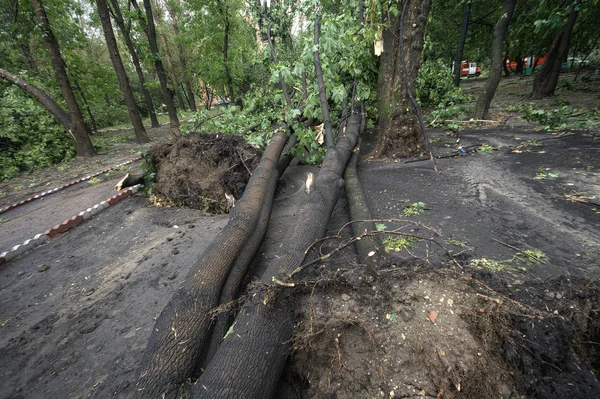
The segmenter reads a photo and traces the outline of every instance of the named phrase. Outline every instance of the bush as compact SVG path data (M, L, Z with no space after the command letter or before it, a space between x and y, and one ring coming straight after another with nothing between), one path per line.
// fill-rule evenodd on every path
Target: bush
M5 180L13 177L20 171L31 170L47 166L71 158L75 157L75 150L73 141L68 134L37 101L25 95L20 89L10 85L0 92L1 103L0 110L0 180Z
M442 60L437 60L433 61L426 61L419 70L417 80L417 86L416 90L419 103L426 108L431 107L448 106L463 103L471 100L471 97L460 89L454 86L452 70L444 64Z

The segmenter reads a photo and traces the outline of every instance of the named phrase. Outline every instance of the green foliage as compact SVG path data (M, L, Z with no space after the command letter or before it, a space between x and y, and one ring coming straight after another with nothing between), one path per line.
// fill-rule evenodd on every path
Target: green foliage
M426 204L422 202L417 202L410 204L406 204L403 211L406 216L417 216L423 214L426 208Z
M538 168L536 175L532 178L535 180L545 180L549 178L555 178L559 177L559 174L551 172L549 168L544 169L542 168Z
M446 107L464 103L470 101L471 97L462 91L459 87L455 87L453 81L453 75L451 69L440 59L433 61L426 61L419 70L417 80L417 97L420 103L424 107Z
M479 152L492 152L494 149L491 145L487 144L482 144L478 149Z
M376 223L375 226L377 231L385 231L387 227L385 224L381 223Z
M519 112L525 120L539 123L544 130L552 131L555 130L563 130L569 128L582 128L586 127L585 121L571 121L568 119L572 116L580 116L581 112L576 108L568 106L562 106L553 110L536 109L535 110L531 104L526 104L519 106L510 106L506 109L510 112ZM593 112L589 116L594 117Z
M410 249L414 249L416 245L420 240L419 238L408 236L393 237L387 236L383 241L384 248L386 252L396 251L397 252Z
M244 138L252 145L258 148L264 148L268 133L272 133L271 126L281 119L283 115L283 105L281 96L262 88L258 88L245 96L243 100L243 108L235 106L220 107L209 111L201 109L192 116L192 123L190 127L182 127L185 133L195 132L204 133L244 134ZM246 131L252 127L256 128L251 132Z
M0 92L2 103L0 107L0 180L5 180L15 176L19 172L44 167L74 157L75 151L73 142L63 128L57 124L54 120L37 101L27 96L17 86L7 86ZM0 90L4 87L0 84Z

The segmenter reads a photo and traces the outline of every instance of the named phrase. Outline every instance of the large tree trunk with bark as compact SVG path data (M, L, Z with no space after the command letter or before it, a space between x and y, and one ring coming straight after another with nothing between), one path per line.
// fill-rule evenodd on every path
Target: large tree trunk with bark
M490 66L490 74L485 84L484 89L477 101L473 115L474 119L487 119L490 105L502 75L503 53L503 44L516 4L517 0L504 0L499 20L494 28Z
M470 0L465 3L463 11L463 18L461 27L461 31L457 50L454 63L454 84L457 88L460 86L461 74L462 68L461 67L463 54L468 30L470 14L471 10L471 2Z
M96 0L97 7L105 37L110 57L117 76L118 82L126 103L129 115L133 126L137 143L145 143L150 141L141 119L137 105L130 86L128 77L119 53L111 22L106 0Z
M151 97L149 91L146 86L145 79L137 51L131 37L131 26L127 27L117 0L111 0L111 5L110 9L119 29L121 32L126 45L128 49L141 86L145 101L151 121L151 127L159 127L160 125L158 121L154 105Z
M570 12L567 24L564 30L556 35L550 48L544 65L541 71L537 73L534 79L532 94L532 98L540 98L554 95L563 61L566 59L568 52L573 29L579 12L577 8L573 7L572 11Z
M293 333L295 302L287 288L283 288L273 281L285 281L296 272L303 263L308 249L325 234L330 216L343 186L342 174L357 142L361 123L361 115L353 114L350 118L345 136L340 139L335 147L329 149L318 175L309 187L308 199L298 209L296 222L293 229L289 231L281 247L280 252L266 270L260 281L268 289L249 297L231 327L232 331L223 341L219 349L193 388L193 396L199 398L269 398L273 396L289 351Z
M86 125L79 106L77 102L67 74L65 64L62 58L59 44L52 30L43 5L41 0L31 0L35 15L47 48L49 52L55 75L68 109L71 121L71 125L68 130L75 140L77 156L88 157L96 154L89 137L89 130Z
M414 109L409 99L409 92L415 97L415 84L420 62L420 57L423 44L424 30L432 0L404 0L410 2L407 6L403 31L399 36L400 17L390 13L386 13L386 21L388 28L383 33L383 52L381 56L377 91L379 124L375 147L370 155L376 158L390 158L405 157L417 154L425 150L424 138ZM400 46L404 46L404 64L406 68L408 87L404 82ZM404 4L400 2L396 6L399 14Z
M270 200L266 196L272 196L279 175L277 164L287 136L285 132L278 132L271 140L241 199L237 202L230 215L230 221L203 254L197 265L193 267L184 284L176 293L160 315L153 330L146 350L137 392L140 397L148 398L163 397L170 398L176 396L180 385L193 375L206 353L211 336L212 312L219 304L224 291L229 289L228 278L248 266L238 264L243 259L250 262L255 255L248 253L248 247L258 248L252 241L257 234L257 228L261 215L270 214Z
M72 126L72 122L69 114L47 94L37 87L3 69L0 69L0 77L17 86L25 91L41 103L44 108L53 115L58 122L69 132L71 132Z
M131 3L137 11L140 18L140 23L148 39L156 70L161 88L162 95L169 115L171 127L178 129L180 125L176 110L171 93L168 86L167 77L158 47L157 37L150 0L144 0L145 18L138 5L136 0L131 0Z

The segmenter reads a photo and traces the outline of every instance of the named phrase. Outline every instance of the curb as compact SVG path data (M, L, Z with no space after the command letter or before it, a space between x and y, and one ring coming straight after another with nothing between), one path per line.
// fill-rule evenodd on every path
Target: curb
M122 200L136 193L142 185L137 185L128 188L113 196L89 208L53 227L44 231L44 233L35 235L32 239L28 239L22 244L16 245L8 251L0 253L0 269L7 265L8 262L26 252L39 246L49 240L56 238L87 220L88 220L98 213L116 204Z
M112 167L108 168L96 173L79 179L58 187L41 193L34 196L28 198L17 203L14 203L4 208L0 208L0 214L4 213L19 206L23 205L37 199L39 199L74 185L90 179L97 176L108 172L121 167L138 161L143 158L140 156L128 161L124 162Z

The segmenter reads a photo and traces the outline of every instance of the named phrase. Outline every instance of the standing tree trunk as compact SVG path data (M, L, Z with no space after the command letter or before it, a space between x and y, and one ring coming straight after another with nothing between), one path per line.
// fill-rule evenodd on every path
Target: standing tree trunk
M318 48L319 42L320 25L322 16L319 14L316 19L314 27L314 35L313 44L317 51L313 51L313 62L315 67L315 71L318 83L320 100L324 126L326 146L329 149L333 147L335 143L334 142L331 119L327 100L326 89L324 82L323 73L321 66L320 57Z
M41 0L31 0L35 15L43 37L46 44L55 73L56 78L68 108L71 121L71 125L68 129L75 141L77 156L88 157L95 155L95 151L93 148L89 135L89 130L86 125L82 114L76 99L66 71L65 63L62 58L58 41L54 35Z
M35 60L32 54L30 48L29 43L30 42L26 41L21 44L21 50L29 65L29 69L34 73L37 75L40 73Z
M377 91L379 119L379 130L375 147L371 154L374 158L382 158L387 157L394 158L414 155L425 150L424 137L419 125L418 119L408 96L409 91L415 98L415 84L420 62L421 51L423 46L424 30L432 0L413 0L407 7L406 11L404 28L402 34L402 44L399 39L400 11L402 6L400 2L395 6L398 10L397 17L390 13L386 14L388 28L383 33L383 51L380 64ZM404 46L404 64L407 70L408 88L404 83L400 50L400 45Z
M98 129L96 121L94 116L91 110L91 108L82 89L81 88L77 80L74 79L74 85L77 90L79 93L84 104L89 117L93 132L97 134L98 133Z
M134 97L130 86L128 77L120 56L112 26L106 0L96 0L97 7L104 34L109 52L110 57L117 76L119 85L127 105L129 115L132 122L137 143L145 143L150 141L145 129Z
M233 84L233 79L230 66L228 54L229 47L229 43L230 25L228 15L228 9L227 4L223 5L223 0L218 0L219 8L220 13L223 18L224 26L224 30L223 57L225 71L227 79L227 83L228 93L230 97L230 101L233 105L235 102Z
M191 80L188 73L186 53L183 45L178 40L177 45L182 73L186 97L189 107L192 112L196 112L197 110L194 93L192 87ZM177 0L175 3L167 2L167 8L171 17L172 26L176 36L179 36L179 23L177 13L180 8L180 4Z
M516 72L518 74L523 74L524 72L524 61L522 56L520 54L517 59Z
M532 98L540 98L554 95L563 61L567 56L568 51L573 29L578 15L578 10L574 6L570 13L567 24L564 30L556 35L550 48L547 54L547 58L542 70L535 76L533 85ZM578 0L575 5L579 4Z
M509 62L509 58L507 54L503 59L502 63L502 67L506 78L507 77L510 75L510 70L508 66L507 65L508 60Z
M136 0L131 0L131 3L138 13L140 19L140 23L148 39L151 51L155 64L156 73L157 73L161 88L163 99L166 105L170 120L170 125L178 130L180 125L178 118L176 109L168 86L166 74L158 47L157 37L150 0L144 0L145 18L138 5Z
M121 32L129 52L140 83L151 121L151 127L159 127L160 125L157 118L153 102L148 89L145 84L145 79L137 51L131 38L130 29L127 27L117 0L111 0L111 5L110 10L115 21Z
M499 20L494 28L490 66L490 74L487 80L483 91L477 101L473 115L474 119L484 119L488 117L489 108L502 75L503 51L503 44L517 0L504 0Z
M454 63L454 85L459 88L460 82L462 67L461 69L462 60L468 29L471 10L471 2L470 0L465 3L463 13L463 17L460 36L456 55Z

